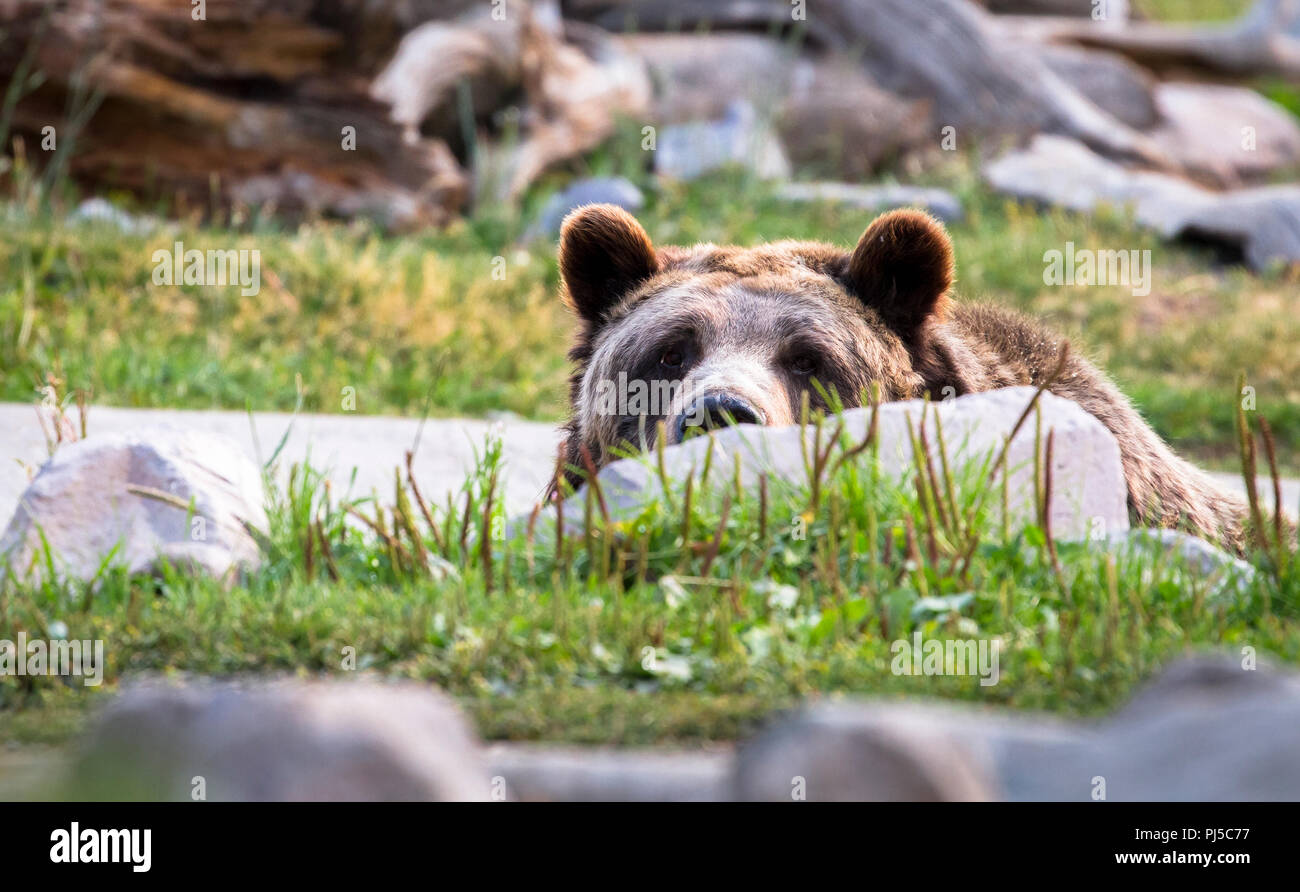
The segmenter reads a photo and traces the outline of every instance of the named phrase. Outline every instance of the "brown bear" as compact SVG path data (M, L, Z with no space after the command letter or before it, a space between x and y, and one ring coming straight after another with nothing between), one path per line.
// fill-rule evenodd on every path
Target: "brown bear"
M785 241L748 248L707 245L656 248L634 217L612 205L590 205L571 212L562 226L558 260L566 299L581 321L572 351L571 414L562 456L571 484L581 479L584 446L597 467L616 457L617 447L648 448L663 420L669 442L678 442L696 427L727 423L790 425L798 421L805 392L813 410L828 408L822 391L835 394L845 408L860 405L876 385L886 400L960 395L1014 385L1037 385L1055 369L1063 339L1030 319L1002 307L953 301L950 292L954 274L953 246L942 225L921 211L897 210L875 218L851 253L822 242ZM1077 402L1115 434L1121 450L1131 515L1141 525L1187 528L1241 550L1246 503L1172 452L1103 373L1074 352L1049 391ZM648 387L628 396L628 389L674 381L673 389Z

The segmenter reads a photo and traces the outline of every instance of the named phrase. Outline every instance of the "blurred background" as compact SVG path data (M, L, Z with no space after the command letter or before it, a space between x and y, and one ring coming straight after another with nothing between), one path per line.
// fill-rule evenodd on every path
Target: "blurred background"
M1300 252L1300 71L1300 2L1272 0L705 0L699 2L459 0L0 0L0 401L27 401L48 386L111 406L336 411L560 419L564 409L569 318L558 300L553 244L562 214L581 203L610 200L638 213L657 243L753 242L794 236L852 244L875 212L917 204L946 220L955 238L961 297L1004 302L1049 319L1108 368L1168 439L1206 464L1232 466L1237 375L1243 372L1283 443L1300 437L1300 320L1294 288ZM154 252L177 244L200 249L258 251L260 288L157 280ZM1048 283L1044 255L1070 249L1152 252L1148 293L1130 283Z

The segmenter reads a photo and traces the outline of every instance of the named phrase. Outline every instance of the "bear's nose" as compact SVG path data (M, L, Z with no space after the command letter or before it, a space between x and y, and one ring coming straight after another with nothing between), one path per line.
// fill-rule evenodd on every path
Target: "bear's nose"
M678 428L679 440L684 440L691 430L712 430L735 424L764 424L763 413L740 398L727 395L701 397L679 419Z

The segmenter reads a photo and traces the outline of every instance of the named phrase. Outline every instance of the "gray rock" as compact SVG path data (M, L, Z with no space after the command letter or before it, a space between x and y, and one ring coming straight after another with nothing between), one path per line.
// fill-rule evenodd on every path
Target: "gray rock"
M1219 194L1168 174L1130 170L1097 155L1078 142L1056 136L1040 135L1025 149L1012 152L984 166L984 177L994 189L1020 199L1060 206L1087 214L1101 205L1132 206L1137 221L1169 238L1185 237L1210 240L1240 252L1249 266L1262 271L1277 263L1300 261L1300 185L1263 186Z
M804 778L809 800L1005 798L1016 801L1199 801L1296 800L1300 792L1300 676L1263 667L1250 671L1239 657L1201 656L1176 662L1137 693L1127 706L1101 722L1067 722L1048 717L993 712L962 706L853 702L818 705L772 726L739 751L734 776L735 796L747 799L789 799L794 777Z
M1290 112L1251 89L1213 84L1163 83L1155 87L1154 96L1161 122L1149 134L1166 153L1193 175L1211 185L1226 187L1239 186L1242 182L1263 181L1274 171L1290 169L1300 164L1300 126Z
M114 226L124 232L132 234L148 233L160 227L159 221L151 217L133 215L115 206L103 198L93 197L80 203L70 216L72 220L81 222L104 223Z
M308 682L283 680L248 685L204 683L186 687L147 682L118 696L98 719L68 778L68 799L191 800L200 782L207 801L483 801L491 798L491 784L475 738L450 701L431 688L413 683L387 684L366 681Z
M1205 540L1180 530L1143 528L1110 534L1111 545L1120 550L1139 548L1164 552L1174 556L1199 578L1208 581L1214 596L1238 594L1248 588L1255 575L1255 568L1247 562L1231 555Z
M1300 683L1294 673L1279 674L1265 666L1249 671L1240 657L1225 658L1202 657L1172 666L1113 717L1094 725L1080 725L1064 739L1048 743L1024 736L1019 730L1032 728L1028 720L991 740L1001 784L1009 798L1024 800L1088 800L1103 782L1107 801L1251 801L1300 799Z
M574 183L550 198L540 213L535 231L551 236L558 235L562 221L568 213L584 205L605 203L617 205L631 212L639 211L644 205L644 195L632 182L620 177L584 179Z
M1290 478L1281 478L1282 511L1293 516L1300 515L1300 479ZM1242 473L1209 472L1209 476L1225 489L1245 496L1247 492ZM1273 482L1269 476L1259 476L1257 480L1257 491L1263 502L1270 512L1274 509Z
M957 736L961 728L945 720L942 711L898 706L872 711L847 704L811 708L773 726L739 749L732 778L732 797L741 801L984 801L997 797L988 759L983 759Z
M777 196L782 199L797 202L828 202L873 212L881 212L896 208L919 207L945 222L959 222L964 215L960 199L944 189L901 185L885 185L871 186L833 182L812 182L807 183L785 183L777 189Z
M1072 85L1102 109L1130 127L1144 131L1155 125L1160 116L1153 93L1158 88L1155 79L1140 66L1119 54L1066 45L1029 43L1025 50L1035 53L1062 80ZM1089 6L1092 0L1084 0Z
M723 120L664 126L657 135L654 161L656 173L670 178L688 181L725 166L735 164L743 166L762 179L787 179L791 173L791 165L771 124L756 112L752 104L744 101L732 102Z
M1101 423L1073 402L1045 392L1040 401L1044 438L1054 429L1059 447L1054 452L1054 496L1050 507L1053 533L1061 539L1081 539L1128 529L1127 490L1117 442ZM939 457L934 415L939 414L952 467L986 460L1000 449L1035 392L1031 387L1016 387L942 400L927 409L928 444L937 463ZM740 454L742 486L756 487L759 474L767 474L797 486L806 482L804 436L810 441L814 434L797 426L782 428L741 425L711 434L716 440L712 469L730 479L736 453ZM631 516L649 499L662 495L660 477L649 456L614 461L600 470L599 479L610 513L616 520ZM900 479L915 472L907 419L919 428L924 402L914 400L882 404L878 420L879 454L883 474ZM1009 495L1013 526L1036 517L1033 507L1033 476L1034 426L1032 418L1023 425L1008 451ZM670 480L683 481L702 467L709 438L698 437L664 450L665 472ZM841 414L845 433L852 443L864 439L870 422L871 409L853 409ZM581 491L565 502L565 526L570 532L582 528L585 496ZM829 437L837 422L829 420L824 435ZM553 522L553 512L543 512L547 527Z
M237 571L253 567L262 561L259 547L249 528L263 533L267 526L261 476L258 467L228 438L193 431L157 427L90 438L61 446L19 498L18 506L0 541L0 573L5 562L15 576L40 581L47 572L43 555L47 542L58 577L92 581L106 561L135 573L157 572L164 563L230 580Z

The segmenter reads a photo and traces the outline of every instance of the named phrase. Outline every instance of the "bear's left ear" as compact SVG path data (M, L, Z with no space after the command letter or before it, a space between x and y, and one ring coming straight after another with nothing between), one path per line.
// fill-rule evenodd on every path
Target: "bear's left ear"
M942 224L922 211L907 209L893 211L877 217L865 231L850 258L847 273L850 285L860 298L879 313L887 324L906 338L914 336L928 319L943 320L949 301L948 292L954 278L954 262L951 242Z
M598 325L606 312L639 283L659 271L660 264L650 239L637 220L621 208L606 203L577 208L565 218L561 228L559 251L559 267L569 302L586 321Z

